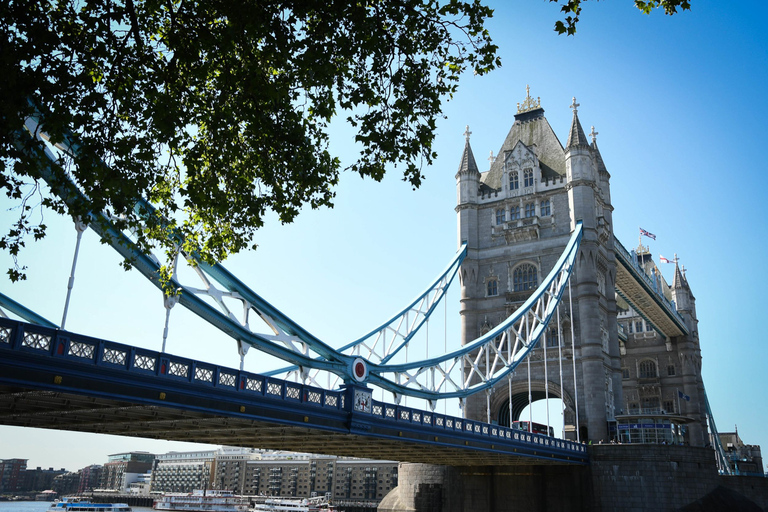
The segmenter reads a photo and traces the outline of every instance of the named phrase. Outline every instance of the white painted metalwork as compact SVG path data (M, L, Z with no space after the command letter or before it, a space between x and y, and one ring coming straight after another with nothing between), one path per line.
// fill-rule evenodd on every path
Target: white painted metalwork
M66 320L72 291L74 285L75 273L79 251L80 246L83 233L87 227L80 219L73 219L75 224L75 228L77 232L76 244L70 275L68 282L67 290L61 324L61 330L65 329Z
M409 342L434 310L458 271L466 252L464 246L433 284L391 320L357 340L337 350L319 340L259 296L219 264L209 265L190 254L184 254L200 282L194 283L179 282L178 274L172 277L170 285L179 292L178 299L180 303L237 341L241 357L249 346L297 365L286 370L293 372L297 380L321 387L316 378L319 371L331 372L348 383L353 380L353 360L359 356L366 360L369 373L366 383L392 392L398 402L403 395L433 400L458 397L462 407L467 396L488 389L511 372L534 348L556 309L572 270L581 237L581 226L579 222L565 251L548 276L520 309L488 333L455 351L424 360L395 364L392 358L401 351L407 353ZM86 222L133 264L135 268L158 286L159 259L152 255L141 253L129 234L117 229L105 214L96 211ZM53 150L73 154L77 152L77 144L66 140L54 147L45 147L45 157L51 164L40 173L57 185L55 192L66 202L82 194L75 184L67 181ZM31 117L26 122L29 133L45 141L38 119ZM212 375L197 367L195 378L212 382ZM136 207L150 216L155 209L144 200Z

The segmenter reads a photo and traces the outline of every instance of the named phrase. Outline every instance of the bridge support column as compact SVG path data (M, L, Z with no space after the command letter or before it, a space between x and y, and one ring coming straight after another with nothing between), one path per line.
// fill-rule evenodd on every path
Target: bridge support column
M398 472L398 487L392 490L379 505L378 512L513 512L517 511L536 512L581 512L589 509L589 489L588 468L581 466L498 466L456 467L401 463Z

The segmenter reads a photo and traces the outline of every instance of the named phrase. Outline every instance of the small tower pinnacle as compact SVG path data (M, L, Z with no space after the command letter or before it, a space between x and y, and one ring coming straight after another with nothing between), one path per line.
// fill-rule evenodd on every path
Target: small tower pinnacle
M580 146L589 146L589 144L579 121L577 113L580 104L576 102L576 98L573 96L573 102L570 107L573 111L573 118L572 125L570 130L566 147L569 148Z
M596 137L599 133L595 131L595 127L593 126L591 126L591 130L590 134L589 134L592 140L593 145L596 144Z
M466 142L468 143L470 139L470 137L472 133L469 129L469 125L466 125L465 131L464 134Z

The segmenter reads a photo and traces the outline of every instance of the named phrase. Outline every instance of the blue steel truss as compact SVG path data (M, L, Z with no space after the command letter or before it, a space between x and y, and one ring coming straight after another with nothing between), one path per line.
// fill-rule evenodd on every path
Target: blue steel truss
M182 283L174 272L171 285L179 291L178 302L237 341L242 357L250 346L291 363L302 381L312 380L308 370L331 372L347 382L372 384L395 394L427 399L464 398L480 391L489 389L512 372L537 344L558 306L572 271L582 234L580 222L573 233L567 247L550 273L522 307L488 333L452 352L427 360L395 364L391 359L413 339L414 335L433 312L457 273L466 254L463 246L446 269L428 289L397 315L367 335L337 350L312 335L249 288L220 264L208 265L193 253L182 253L203 284ZM151 254L144 254L126 233L120 230L104 212L92 212L86 223L158 288L159 259ZM59 165L61 155L75 155L78 149L74 135L68 140L53 146L48 144L40 155L42 176L61 199L68 203L84 196ZM47 141L38 116L28 118L26 124L27 133L42 141ZM152 216L156 209L142 199L135 206L137 212ZM266 332L257 332L250 323L258 320L266 326ZM19 132L19 140L29 135Z
M51 328L0 318L0 385L12 386L16 393L19 388L83 395L97 399L116 400L153 408L153 417L162 421L165 408L177 409L298 428L307 436L307 429L319 430L351 440L350 434L371 439L396 440L398 444L415 446L414 451L439 448L460 449L469 458L480 460L488 453L506 455L513 461L583 464L589 462L586 446L580 443L453 416L373 400L369 389L353 385L341 390L329 390L141 348ZM46 427L78 430L79 424L67 424L69 415L41 414L38 403L33 411L36 417L47 418ZM163 426L163 438L173 438L175 431L189 427L181 421L178 427ZM258 445L258 427L250 423L243 427L248 429L250 441ZM0 422L9 425L15 414L5 414ZM403 447L403 460L409 460L409 448ZM222 436L236 428L231 425ZM136 424L144 419L139 414Z

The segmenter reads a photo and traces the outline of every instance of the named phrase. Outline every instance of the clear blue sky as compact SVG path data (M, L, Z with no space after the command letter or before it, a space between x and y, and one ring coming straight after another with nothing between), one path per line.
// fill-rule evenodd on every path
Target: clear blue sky
M627 0L586 2L576 37L557 36L551 29L560 12L554 3L528 0L490 3L497 11L489 27L503 60L503 67L486 77L465 76L438 129L436 148L440 158L427 170L425 183L417 192L398 179L396 169L380 184L345 173L337 190L335 209L305 212L289 227L271 221L259 236L260 249L225 262L243 281L316 335L336 347L368 331L416 296L456 251L455 178L464 143L464 126L470 125L472 147L481 169L486 169L488 152L498 153L528 83L561 141L567 139L573 95L580 104L579 115L586 132L593 124L599 133L597 141L611 177L615 235L628 247L636 247L639 226L658 235L649 245L654 255L679 256L697 301L704 380L720 431L731 431L737 423L742 440L768 448L768 408L763 394L768 387L768 349L761 328L763 288L767 283L764 256L768 210L768 182L763 145L768 137L768 46L764 29L768 5L761 1L723 2L692 0L693 10L669 17L658 11L645 17ZM137 273L121 271L118 256L89 232L85 235L67 329L154 349L160 348L164 317L161 294ZM28 458L30 466L77 468L106 461L106 454L129 450L164 451L190 449L192 445L71 433L0 427L0 458ZM55 322L60 321L75 238L70 222L45 214L52 235L23 252L23 262L29 266L29 281L16 285L0 280L0 289ZM235 343L177 307L173 312L167 351L237 367ZM348 163L354 154L349 129L339 128L333 139L334 148ZM246 359L246 370L262 370L261 358L253 350ZM455 294L448 326L458 325ZM667 280L671 282L673 265L661 266ZM448 344L458 346L458 333L452 332ZM4 206L0 221L5 226L9 217ZM3 253L0 262L7 269L10 259Z

